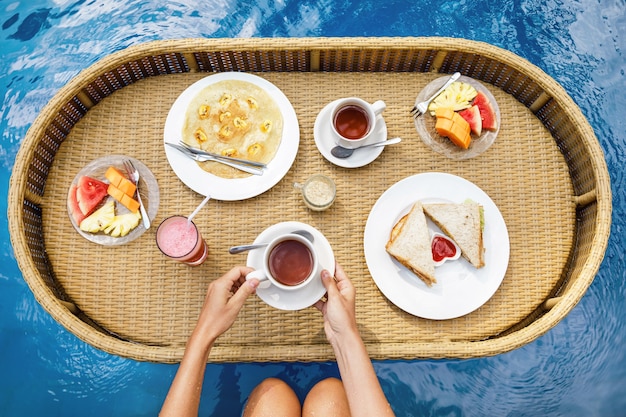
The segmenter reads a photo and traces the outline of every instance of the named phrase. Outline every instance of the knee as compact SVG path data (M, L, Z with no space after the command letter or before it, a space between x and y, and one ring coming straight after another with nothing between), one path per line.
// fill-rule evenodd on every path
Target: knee
M260 383L256 386L253 392L258 390L261 392L267 392L273 390L291 390L288 384L282 380L278 378L271 377L265 379Z
M244 416L284 415L285 416L300 415L300 403L295 393L289 385L280 379L276 378L267 378L254 388L249 397L244 410Z
M342 381L336 378L331 377L318 382L309 392L304 402L303 409L303 416L323 415L344 416L350 416L349 405Z
M310 392L310 393L321 392L325 393L326 392L335 392L338 390L342 391L344 390L342 381L339 379L334 377L330 377L320 381L314 385Z

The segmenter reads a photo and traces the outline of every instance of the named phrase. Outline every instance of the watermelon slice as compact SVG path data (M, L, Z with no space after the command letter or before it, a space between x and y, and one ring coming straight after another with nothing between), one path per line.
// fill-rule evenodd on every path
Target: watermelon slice
M480 113L479 106L474 105L469 108L461 111L459 111L459 115L465 119L469 123L472 134L473 132L476 136L480 136L482 131L482 121Z
M88 176L81 176L78 181L76 192L76 201L81 212L86 216L90 214L102 201L107 195L108 184Z
M477 95L472 104L479 108L480 114L482 121L482 128L489 130L496 130L498 126L496 114L492 105L490 101L486 95L480 91L478 91Z
M77 187L75 184L72 184L69 192L68 201L70 213L76 224L79 225L87 216L83 214L79 207L76 195Z

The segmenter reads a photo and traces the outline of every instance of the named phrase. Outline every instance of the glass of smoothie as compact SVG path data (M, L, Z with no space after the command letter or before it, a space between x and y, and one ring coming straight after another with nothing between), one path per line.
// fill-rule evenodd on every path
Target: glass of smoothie
M158 247L162 253L171 259L193 266L201 265L206 259L208 254L208 248L197 227L193 221L188 221L186 216L175 215L164 220L159 226L156 233L156 242Z

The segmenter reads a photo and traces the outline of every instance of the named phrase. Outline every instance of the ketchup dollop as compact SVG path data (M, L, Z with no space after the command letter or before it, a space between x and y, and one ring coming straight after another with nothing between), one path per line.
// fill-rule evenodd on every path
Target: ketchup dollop
M456 254L456 248L454 243L444 237L440 236L435 236L432 241L432 251L433 259L436 263L446 258L453 258Z

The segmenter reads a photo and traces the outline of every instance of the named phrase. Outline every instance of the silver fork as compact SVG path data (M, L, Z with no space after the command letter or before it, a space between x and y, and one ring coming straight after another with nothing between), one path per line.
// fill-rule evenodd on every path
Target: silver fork
M426 112L431 101L444 91L445 89L459 78L461 74L459 72L455 72L445 84L436 92L432 96L426 100L416 104L411 111L414 118L418 117Z
M187 156L199 162L212 161L224 164L251 174L256 175L263 175L263 170L249 165L231 162L226 160L217 158L210 155L205 155L196 153L187 148L186 147L170 143L166 144L175 148Z
M140 206L140 210L144 227L146 230L150 228L150 221L147 213L143 203L141 199L139 188L139 183L140 175L138 171L134 166L131 160L127 160L123 163L126 170L130 180L134 182L136 187L136 193L138 201Z

